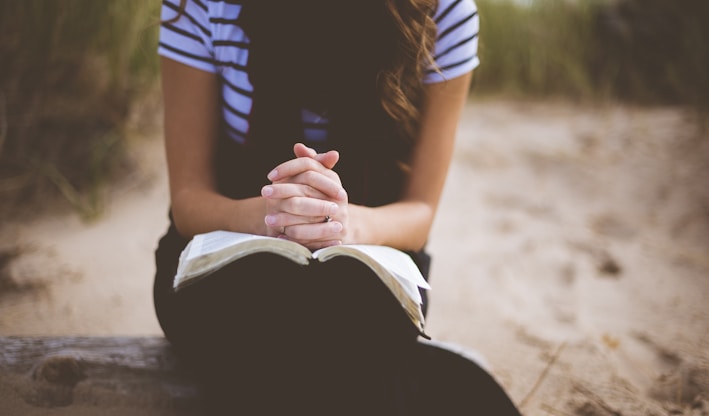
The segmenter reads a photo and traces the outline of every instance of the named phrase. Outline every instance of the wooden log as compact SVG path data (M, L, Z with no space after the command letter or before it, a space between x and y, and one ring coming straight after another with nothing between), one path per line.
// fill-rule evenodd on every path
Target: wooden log
M101 414L110 409L117 414L128 414L191 415L199 413L199 396L197 387L188 371L180 365L167 341L160 337L0 337L0 414L42 414L52 407L52 414Z

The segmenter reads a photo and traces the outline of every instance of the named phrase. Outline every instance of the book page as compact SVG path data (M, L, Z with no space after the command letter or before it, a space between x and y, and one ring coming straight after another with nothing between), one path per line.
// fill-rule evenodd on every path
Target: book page
M215 231L204 234L195 235L180 255L177 271L173 281L173 286L176 290L187 285L195 282L200 278L212 273L240 258L257 253L272 253L286 258L298 264L308 265L311 253L307 248L295 242L271 237L224 231Z
M430 290L430 286L422 276L420 271L409 255L399 250L387 246L365 245L344 245L342 246L334 246L319 250L313 253L313 258L325 261L334 256L339 255L350 255L364 261L365 258L372 259L378 266L370 264L370 267L381 267L389 272L398 281L402 288L410 298L420 304L422 300L418 287ZM353 251L361 254L355 255Z
M191 241L189 250L184 260L187 261L203 255L214 253L243 241L267 238L262 236L224 231L214 231L210 233L195 235Z
M367 245L348 245L340 247L348 247L359 251L374 259L391 272L421 288L428 289L432 289L426 280L422 276L420 271L409 255L401 251L387 246ZM312 257L318 258L319 252L315 252ZM338 246L334 246L331 251L337 251ZM323 251L329 250L325 248Z
M396 273L392 272L392 275L396 277L400 284L403 289L409 298L410 298L418 304L421 304L423 300L421 294L418 289L417 285L406 279L402 278Z

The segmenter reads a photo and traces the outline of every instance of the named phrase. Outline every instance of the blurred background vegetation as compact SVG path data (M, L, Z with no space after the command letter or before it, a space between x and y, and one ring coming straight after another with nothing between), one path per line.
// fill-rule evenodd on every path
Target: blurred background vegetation
M0 0L0 214L8 215L29 201L47 201L62 194L85 218L100 213L100 192L105 183L127 166L125 151L127 126L142 101L158 95L156 48L160 1L82 0ZM637 105L687 105L705 114L709 104L709 0L477 0L481 18L480 52L482 64L476 72L473 88L478 96L502 95L520 98L560 98L593 103L619 100Z
M482 93L508 93L526 96L559 96L592 101L614 99L646 105L675 104L706 108L709 104L709 0L529 0L521 4L522 0L477 0L481 18L480 52L482 64L477 72L475 87Z
M125 150L126 125L137 102L156 92L158 65L155 54L159 21L160 1L82 0L0 0L0 214L11 215L30 202L56 200L61 194L83 216L89 218L99 214L101 202L100 193L106 181L126 163Z

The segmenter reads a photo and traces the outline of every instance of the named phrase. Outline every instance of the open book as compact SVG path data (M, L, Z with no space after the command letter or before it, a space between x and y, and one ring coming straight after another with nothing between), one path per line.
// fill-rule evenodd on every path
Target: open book
M431 289L408 254L386 246L362 245L344 245L328 247L312 252L306 247L291 241L270 237L223 231L215 231L210 233L195 235L182 252L174 282L174 289L178 291L240 258L258 252L270 252L285 257L298 264L306 266L314 261L324 262L336 256L346 256L354 258L367 265L381 280L395 297L420 333L424 336L424 319L421 307L422 299L418 288Z

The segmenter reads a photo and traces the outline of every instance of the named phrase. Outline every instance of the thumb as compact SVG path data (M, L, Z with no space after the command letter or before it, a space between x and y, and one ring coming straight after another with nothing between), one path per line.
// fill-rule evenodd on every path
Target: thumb
M333 169L339 160L339 152L333 150L325 153L315 155L315 159L328 169Z
M296 143L293 148L293 151L296 157L307 157L314 158L318 155L317 154L315 150L301 143Z
M301 143L295 143L293 150L296 157L308 157L312 158L321 163L324 167L328 169L332 169L336 164L339 160L339 152L335 151L329 151L325 153L318 154L315 150Z

